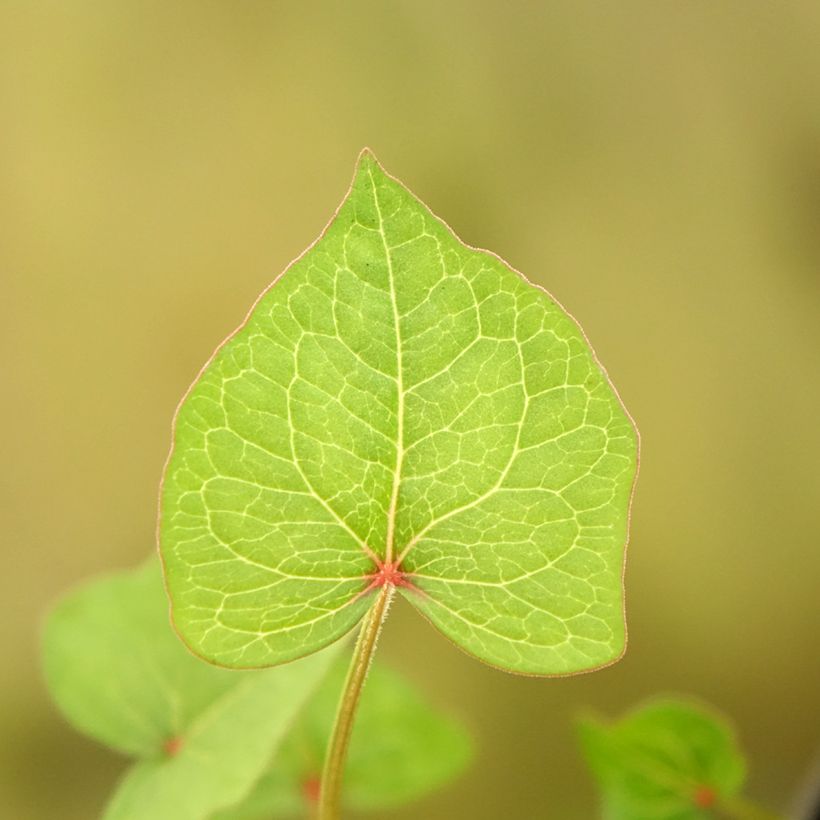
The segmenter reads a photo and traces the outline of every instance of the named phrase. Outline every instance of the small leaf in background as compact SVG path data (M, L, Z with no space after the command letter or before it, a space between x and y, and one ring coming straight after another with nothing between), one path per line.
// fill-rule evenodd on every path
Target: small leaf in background
M82 732L137 759L121 783L104 813L105 820L206 820L217 810L243 799L262 774L297 713L326 674L339 646L284 667L262 672L239 673L208 665L187 652L171 629L158 560L152 559L140 568L90 583L65 597L50 614L45 628L43 650L45 675L50 693L67 718Z
M579 729L583 752L602 790L605 820L704 820L721 816L720 810L738 795L745 778L745 761L729 723L717 713L690 702L670 700L656 702L638 709L617 722L607 724L591 719L582 720Z
M382 810L403 804L445 784L463 771L471 759L471 742L459 723L430 707L410 685L395 673L376 663L369 673L357 716L346 768L343 803L350 810ZM219 820L266 820L271 817L305 817L317 796L324 751L330 734L346 672L346 664L337 664L305 708L274 759L271 769L247 800L240 805L219 815Z
M464 245L429 209L364 151L349 193L320 238L263 294L242 326L219 349L190 389L176 416L174 442L162 489L160 539L175 624L187 645L207 659L239 668L275 665L317 650L350 631L369 607L376 587L389 581L445 635L479 659L508 670L533 674L563 674L602 666L621 657L625 643L622 578L631 491L637 467L637 432L577 323L549 296L493 254Z

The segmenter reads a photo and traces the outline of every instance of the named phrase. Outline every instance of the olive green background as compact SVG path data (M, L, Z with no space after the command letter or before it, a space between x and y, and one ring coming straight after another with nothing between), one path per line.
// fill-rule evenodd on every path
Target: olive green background
M452 647L404 604L397 604L382 640L383 656L471 726L480 752L473 770L454 786L390 818L499 818L586 820L596 817L595 796L575 747L571 722L578 709L616 712L655 692L692 692L731 714L753 760L750 792L776 809L791 806L820 748L820 501L820 5L813 0L758 2L414 2L282 3L269 0L2 0L0 7L0 316L3 548L0 691L0 815L17 820L95 818L123 762L70 730L47 700L38 665L38 631L50 600L93 573L137 563L153 546L157 489L176 403L215 345L236 326L264 286L316 237L347 189L357 152L366 144L468 242L494 250L552 292L581 322L643 433L643 453L626 581L630 645L624 661L595 675L550 681L517 678L484 667Z

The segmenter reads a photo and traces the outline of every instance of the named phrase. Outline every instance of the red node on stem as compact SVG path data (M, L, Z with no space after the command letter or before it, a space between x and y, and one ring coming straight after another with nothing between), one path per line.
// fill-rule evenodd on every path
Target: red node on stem
M178 736L173 736L165 740L163 746L163 750L166 756L173 757L177 755L181 750L183 746L183 739Z
M317 776L311 776L303 781L302 786L302 793L305 799L308 803L313 805L318 804L320 798L321 784L321 779Z
M409 574L401 570L396 562L378 561L376 564L376 570L374 573L364 576L369 582L368 586L361 594L363 595L375 589L377 589L389 584L395 587L401 587L411 589L417 589L409 579Z
M715 805L717 796L715 792L711 787L704 785L697 786L697 788L693 796L693 801L696 806L700 808L709 808Z

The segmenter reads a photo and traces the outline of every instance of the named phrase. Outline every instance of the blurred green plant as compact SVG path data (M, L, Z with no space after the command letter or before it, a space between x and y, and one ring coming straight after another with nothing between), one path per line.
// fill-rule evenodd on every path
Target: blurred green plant
M360 692L395 589L466 652L504 670L535 675L561 675L604 666L620 658L625 645L622 577L630 498L637 467L637 432L578 325L552 298L492 254L467 246L364 150L347 196L319 239L260 297L244 324L216 351L179 408L161 499L160 544L175 626L190 649L208 660L234 668L269 666L300 658L331 644L362 622L324 765L320 803L322 820L338 817L343 770Z
M375 811L398 807L444 784L462 771L471 759L471 744L463 729L447 717L432 710L400 676L376 662L370 672L353 733L345 775L343 805L352 810ZM247 800L224 815L219 820L264 820L273 817L302 816L305 798L318 797L323 759L335 716L339 692L345 678L346 664L336 662L284 741L272 765Z
M337 660L342 643L290 665L262 671L235 672L206 664L185 650L171 629L158 561L154 558L140 568L89 583L64 598L47 617L43 649L46 679L52 697L72 724L82 732L137 760L122 780L103 813L106 820L247 820L254 818L307 817L318 794L318 774L335 712L335 699L344 669ZM407 802L448 781L464 769L471 755L469 738L457 722L433 710L398 675L376 665L372 673L351 748L345 804L359 809L378 809Z
M584 755L602 791L604 820L713 820L717 818L733 818L737 820L777 820L776 816L746 800L740 793L746 777L746 762L732 729L725 718L712 710L693 702L670 699L647 703L618 721L608 724L592 717L579 721L579 736Z

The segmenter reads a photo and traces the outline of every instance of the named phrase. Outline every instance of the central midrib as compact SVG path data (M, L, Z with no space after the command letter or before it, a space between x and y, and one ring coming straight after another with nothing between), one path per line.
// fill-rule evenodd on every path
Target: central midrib
M375 206L379 221L379 231L386 259L395 332L397 365L396 377L397 391L397 429L396 456L390 500L388 510L385 557L385 562L390 563L393 557L396 525L396 517L404 452L403 428L404 424L404 401L402 351L400 328L400 320L396 296L396 290L391 256L384 230L384 222L372 169L368 169L372 187Z

